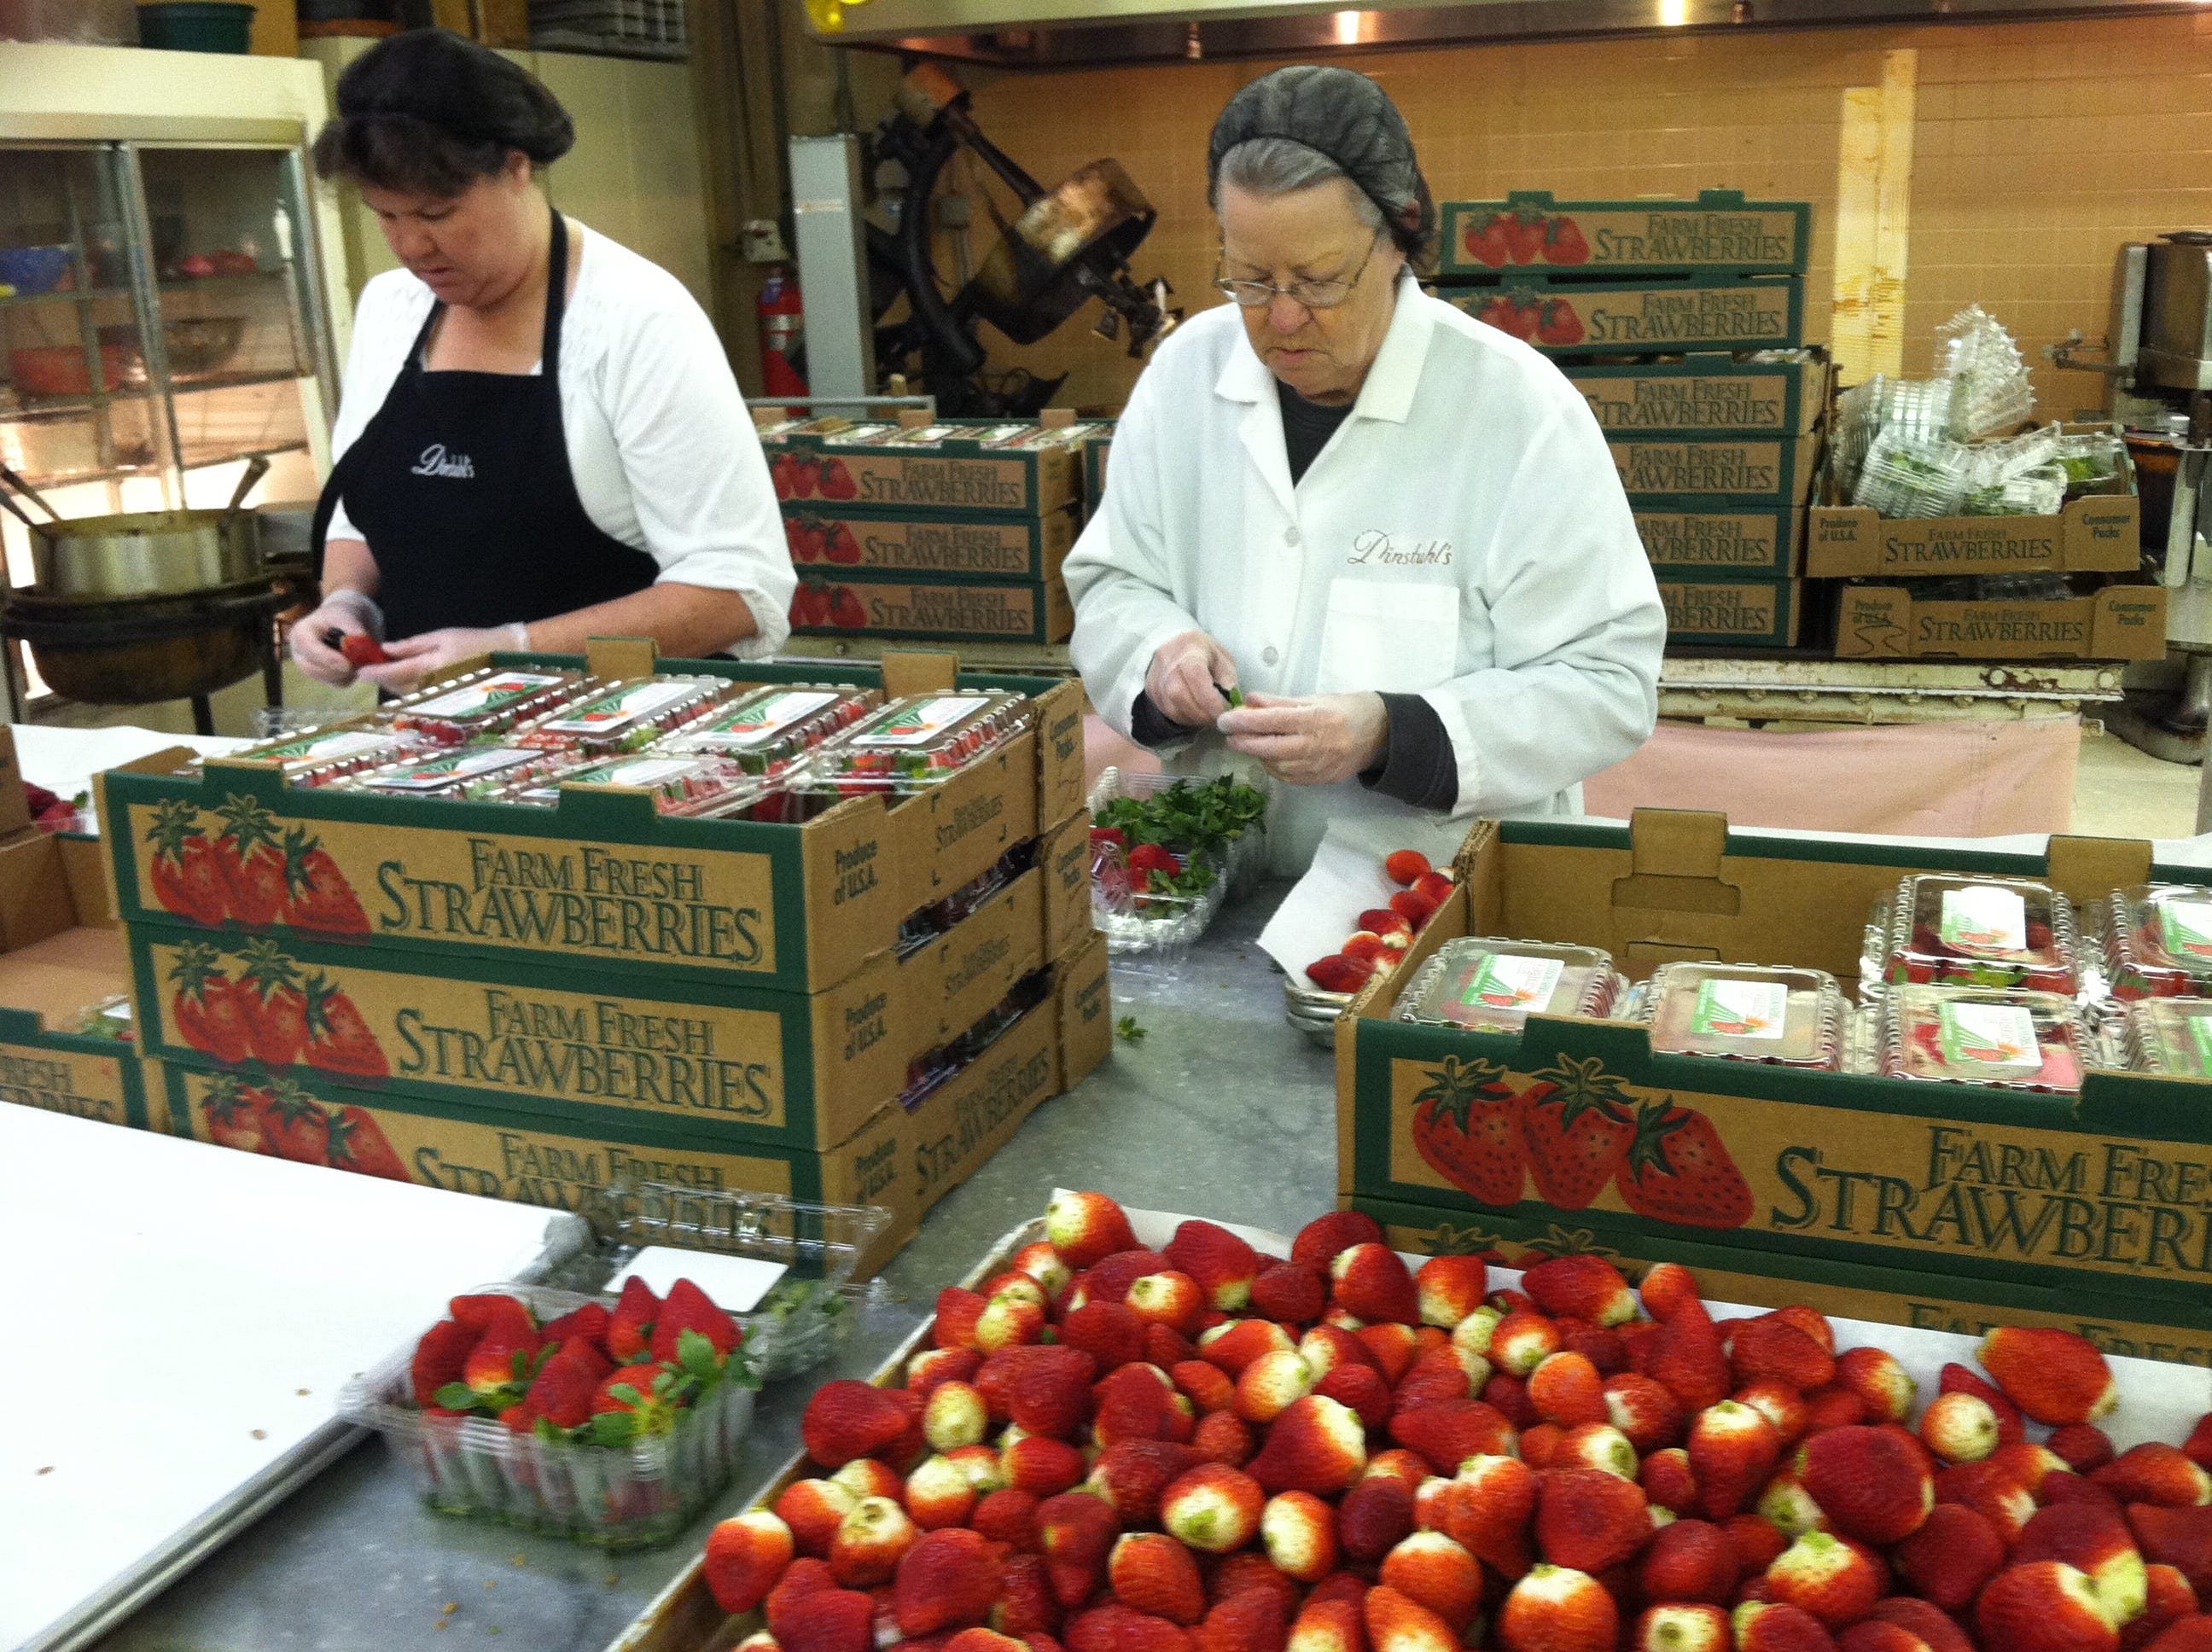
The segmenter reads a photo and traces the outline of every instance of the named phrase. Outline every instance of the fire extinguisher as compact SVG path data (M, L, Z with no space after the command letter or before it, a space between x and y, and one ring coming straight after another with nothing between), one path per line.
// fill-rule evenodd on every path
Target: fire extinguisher
M781 265L769 272L757 305L766 396L805 396L809 389L800 365L803 359L803 312L800 291L796 277Z

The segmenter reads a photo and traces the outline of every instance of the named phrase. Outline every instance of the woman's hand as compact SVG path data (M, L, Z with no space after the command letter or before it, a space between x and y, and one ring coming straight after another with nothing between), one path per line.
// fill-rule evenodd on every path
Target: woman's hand
M329 633L336 632L342 637L377 638L381 629L381 614L374 600L357 590L341 587L329 591L319 608L294 624L289 634L290 653L304 673L314 679L336 687L349 686L356 679L357 668L340 647L326 641Z
M423 681L461 660L496 651L525 651L528 647L527 628L519 623L484 629L445 628L386 644L389 664L363 666L358 672L360 678L395 694L410 691Z
M1258 694L1250 695L1243 707L1223 714L1218 725L1233 750L1257 758L1270 774L1291 785L1327 785L1350 779L1374 766L1385 753L1389 726L1387 712L1380 695L1364 692L1292 698Z
M1212 726L1230 708L1221 690L1235 687L1238 680L1235 661L1218 641L1202 631L1192 630L1170 638L1156 651L1148 670L1145 689L1154 708L1172 722L1188 729Z

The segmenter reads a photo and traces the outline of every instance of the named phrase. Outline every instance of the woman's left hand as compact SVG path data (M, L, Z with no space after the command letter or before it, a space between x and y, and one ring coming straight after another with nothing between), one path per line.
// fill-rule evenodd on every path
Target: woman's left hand
M385 644L388 663L360 667L357 677L395 694L410 691L427 678L459 661L495 651L514 651L526 647L526 631L519 641L517 625L482 628L445 628Z
M1368 692L1297 697L1249 694L1243 707L1224 713L1216 723L1232 750L1257 758L1270 774L1291 785L1327 785L1350 779L1374 765L1384 753L1389 720L1381 695Z

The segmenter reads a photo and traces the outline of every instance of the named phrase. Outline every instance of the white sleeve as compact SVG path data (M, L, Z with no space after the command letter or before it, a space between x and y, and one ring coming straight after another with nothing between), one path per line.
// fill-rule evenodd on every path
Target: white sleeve
M1169 638L1200 628L1188 609L1163 515L1154 385L1159 374L1157 363L1140 376L1115 432L1104 498L1064 563L1064 574L1076 612L1070 654L1097 713L1119 732L1129 736L1132 708L1144 687L1152 656Z
M1496 640L1496 665L1455 678L1423 695L1443 723L1458 768L1457 814L1524 806L1562 792L1632 754L1650 737L1656 721L1656 686L1666 631L1665 614L1632 516L1596 421L1578 397L1545 422L1526 448L1489 532L1484 592Z
M357 307L338 410L333 426L330 449L333 468L386 400L421 319L410 319L405 293L388 278L380 277L365 285ZM340 501L335 507L327 531L327 538L362 538Z
M665 290L640 295L626 310L618 338L606 354L605 410L647 549L659 566L659 581L736 592L744 598L756 623L757 633L732 649L738 658L760 659L774 654L789 635L788 611L797 583L766 459L721 344L702 309L672 277L665 277Z

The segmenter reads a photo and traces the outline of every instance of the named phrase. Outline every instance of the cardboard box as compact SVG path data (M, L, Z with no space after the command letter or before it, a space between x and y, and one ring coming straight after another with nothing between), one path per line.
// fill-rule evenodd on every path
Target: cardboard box
M1673 578L1662 570L1658 580L1660 595L1667 613L1668 645L1780 647L1796 647L1800 635L1802 592L1799 582L1790 580Z
M1442 244L1438 269L1443 274L1480 274L1509 268L1617 271L1717 270L1803 275L1808 264L1812 209L1809 202L1748 202L1740 191L1708 190L1692 199L1555 202L1548 191L1513 191L1504 201L1447 202L1441 204Z
M409 799L287 786L273 767L216 760L196 775L173 773L179 754L161 754L99 777L118 910L131 926L196 927L161 905L152 887L150 830L161 808L182 809L210 833L222 830L216 810L232 796L251 797L319 846L362 904L368 941L414 953L423 973L438 973L440 957L507 956L653 976L652 996L676 978L813 993L836 984L895 944L902 919L968 884L1015 845L1059 827L1083 802L1082 693L1075 683L969 674L959 682L1034 695L1033 726L1001 749L919 796L853 798L804 825L661 817L642 793L575 788L553 809ZM888 656L880 672L858 663L665 662L664 670L721 675L739 682L880 682L891 694L934 690L955 680L951 655ZM591 659L609 676L636 675L635 651L597 644ZM499 665L580 665L576 658L500 654ZM284 941L328 938L278 923L264 932Z
M2057 515L1886 519L1867 507L1815 504L1808 513L1806 557L1807 577L1884 580L2036 572L2134 572L2142 565L2140 501L2132 495L2090 495L2068 501Z
M1601 427L1610 434L1793 436L1807 434L1820 426L1832 391L1833 367L1822 346L1804 350L1805 360L1781 362L1742 361L1728 353L1695 354L1670 361L1632 365L1566 361L1560 367L1583 393Z
M1675 504L1802 506L1813 496L1818 474L1821 435L1817 432L1793 439L1612 435L1607 445L1622 485L1632 505Z
M300 1051L283 1066L244 1062L243 1069L376 1091L389 1088L466 1105L498 1105L594 1123L611 1115L703 1128L738 1139L825 1150L845 1139L905 1087L912 1061L973 1026L1019 981L1046 965L1046 870L1031 869L959 924L907 957L882 954L836 987L812 994L768 992L740 984L654 986L512 957L441 958L438 974L417 973L422 960L397 950L295 943L282 950L252 940L222 950L224 980L240 982L250 967L289 974L309 993L331 993L342 1019L360 1029L350 1050ZM173 982L188 952L209 944L174 931L142 927L131 938L137 1019L149 1052L185 1064L222 1065L179 1024Z
M1490 1036L1388 1020L1396 990L1388 981L1363 992L1339 1029L1340 1191L1360 1199L1559 1225L1628 1255L1659 1240L1711 1246L1744 1257L1741 1268L1794 1280L1828 1269L1893 1268L1943 1278L1956 1301L1997 1303L1996 1288L2042 1291L2051 1312L2126 1315L2109 1304L2116 1293L2187 1309L2201 1327L2212 1256L2212 1084L2094 1070L2078 1098L1655 1054L1642 1026L1567 1017L1533 1017L1517 1036ZM1719 816L1643 811L1629 828L1478 822L1457 861L1463 889L1425 928L1395 979L1401 983L1446 939L1471 932L1603 946L1634 977L1675 957L1807 966L1851 979L1869 906L1908 872L1935 868L2050 879L2080 903L2152 877L2203 884L2203 870L2155 867L2148 844L2057 837L2047 856L1905 850L1864 842L1732 839ZM1615 1176L1582 1209L1545 1204L1522 1179L1521 1197L1504 1206L1479 1198L1466 1142L1480 1131L1474 1108L1511 1107L1555 1089L1569 1089L1647 1136L1686 1131L1735 1197L1693 1223Z
M1086 443L1084 451L1085 477L1084 494L1084 514L1086 520L1099 509L1105 490L1109 460L1112 442L1110 434Z
M1802 342L1803 281L1798 276L1704 277L1637 282L1577 282L1514 277L1499 283L1439 288L1453 305L1555 355L1669 352L1699 348L1739 350L1795 348Z
M803 573L815 564L833 579L886 574L969 580L1040 582L1056 579L1079 530L1078 507L1071 506L1040 518L886 518L823 506L785 506L785 530L794 560Z
M1849 586L1842 591L1836 650L1838 658L2156 659L2165 655L2166 591L2159 585L2115 585L2088 597L2062 599L1983 602L1918 600L1904 586Z
M1548 1256L1589 1252L1604 1255L1631 1272L1666 1260L1689 1266L1711 1299L1765 1308L1805 1303L1826 1315L1978 1337L2000 1325L2051 1327L2083 1335L2107 1353L2203 1367L2212 1364L2212 1305L2144 1297L2121 1292L2023 1286L2001 1278L1976 1283L1972 1298L1960 1297L1956 1282L1943 1274L1855 1262L1844 1266L1802 1258L1775 1259L1758 1253L1650 1234L1625 1237L1618 1248L1570 1220L1552 1222L1438 1210L1420 1205L1357 1198L1347 1202L1377 1218L1394 1248L1425 1254L1492 1254L1521 1267Z
M514 1108L453 1103L391 1090L376 1096L313 1079L295 1090L328 1114L343 1110L374 1163L407 1180L454 1191L573 1211L587 1191L631 1178L710 1188L750 1188L831 1204L879 1204L891 1208L895 1219L865 1266L871 1272L913 1233L923 1212L1000 1149L1035 1108L1093 1069L1110 1050L1111 1019L1104 943L1097 939L1058 966L1053 994L1023 1017L967 1069L908 1112L895 1104L879 1109L832 1151L742 1144L711 1131L608 1116L592 1125L566 1123ZM161 1065L171 1132L219 1145L240 1145L219 1138L208 1103L237 1100L242 1077L170 1062Z
M1804 513L1795 507L1710 508L1663 506L1633 506L1638 532L1656 569L1713 575L1787 578L1798 574Z
M759 430L780 501L800 502L817 499L832 506L886 513L937 512L1040 517L1080 501L1083 489L1082 448L1109 427L1074 422L1071 415L1049 410L1042 421L928 425L858 424L839 418L795 421L767 419Z
M804 635L872 635L932 641L1061 642L1072 634L1074 611L1064 582L1057 575L1044 581L1006 584L897 582L865 579L825 579L811 573L804 576L792 609L793 631Z

